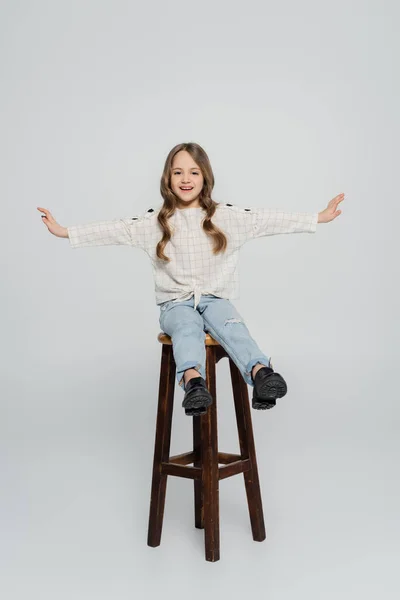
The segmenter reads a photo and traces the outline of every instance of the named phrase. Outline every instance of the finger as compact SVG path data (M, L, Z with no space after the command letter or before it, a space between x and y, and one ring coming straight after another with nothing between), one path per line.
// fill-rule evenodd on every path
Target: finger
M56 223L56 221L52 214L46 209L44 209L45 215L42 215L42 217L46 217L50 223Z
M40 211L45 213L45 215L41 215L43 218L44 216L50 220L52 219L52 215L51 214L47 209L43 208L36 207L40 210Z

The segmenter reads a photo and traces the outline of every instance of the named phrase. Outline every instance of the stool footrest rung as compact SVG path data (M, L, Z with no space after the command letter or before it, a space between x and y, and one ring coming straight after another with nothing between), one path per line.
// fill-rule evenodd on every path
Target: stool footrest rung
M224 479L231 476L251 470L251 464L249 458L244 460L239 460L236 462L232 462L223 466L224 467L219 467L219 480Z
M185 465L193 463L196 458L195 452L191 451L169 457L168 462L176 464Z
M222 464L227 464L235 462L242 460L244 460L240 454L218 452L218 462Z
M169 462L162 462L161 465L161 473L164 475L171 475L185 478L196 479L201 479L202 473L202 469L197 467L193 467Z
M191 452L171 457L169 461L161 463L161 474L193 479L202 479L202 467L187 466L189 462L193 462L195 453ZM225 453L218 453L218 461L224 465L218 468L218 476L219 480L250 470L251 464L249 459L241 459L240 455L229 454Z
M182 465L187 465L192 463L198 459L194 451L190 451L177 455L171 456L166 463L172 463ZM218 464L227 464L239 461L240 460L244 460L240 454L218 452Z

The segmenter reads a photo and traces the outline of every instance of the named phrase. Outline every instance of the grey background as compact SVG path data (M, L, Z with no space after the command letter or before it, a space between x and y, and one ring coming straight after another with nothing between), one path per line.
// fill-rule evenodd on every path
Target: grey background
M0 594L8 600L27 598L67 600L144 597L201 598L265 596L272 600L398 597L400 589L395 570L399 557L399 408L396 378L399 360L397 239L399 132L399 10L396 2L182 2L134 3L126 1L2 1L1 6L1 308L1 397ZM125 246L72 250L68 241L53 237L42 223L36 206L46 206L63 226L136 214L160 203L159 180L168 150L181 141L197 141L207 150L216 176L214 200L248 206L265 206L315 212L323 210L331 198L344 191L343 214L332 223L318 225L317 233L256 239L244 247L240 258L241 296L235 303L256 340L288 382L288 394L273 411L252 412L268 539L261 544L252 541L242 476L220 483L221 560L215 564L204 561L203 533L193 526L193 483L169 477L162 542L156 550L146 544L161 345L151 266L145 253ZM238 448L227 360L218 366L219 449L234 453ZM191 422L181 408L182 393L177 385L171 453L190 450Z

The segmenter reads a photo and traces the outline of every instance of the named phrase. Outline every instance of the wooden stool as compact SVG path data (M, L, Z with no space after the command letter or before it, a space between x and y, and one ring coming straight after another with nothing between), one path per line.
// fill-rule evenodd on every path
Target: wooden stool
M152 547L160 546L167 480L168 475L194 479L194 515L196 528L204 528L205 536L205 560L216 561L220 559L219 528L219 480L226 478L243 472L253 537L254 541L263 541L266 537L249 401L247 385L239 370L221 345L207 333L205 338L206 352L206 383L214 401L205 414L191 417L193 421L193 450L188 452L170 457L170 446L176 367L173 355L172 339L162 331L158 336L158 340L162 345L162 351L153 468L147 544ZM216 365L222 357L228 357L229 362L240 448L240 454L218 452L216 388Z

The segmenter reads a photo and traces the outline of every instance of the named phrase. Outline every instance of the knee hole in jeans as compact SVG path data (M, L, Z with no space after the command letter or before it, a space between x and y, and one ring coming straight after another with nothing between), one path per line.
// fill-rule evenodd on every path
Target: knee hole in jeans
M224 324L225 325L232 323L242 323L242 320L237 318L229 318L231 319L227 319Z

